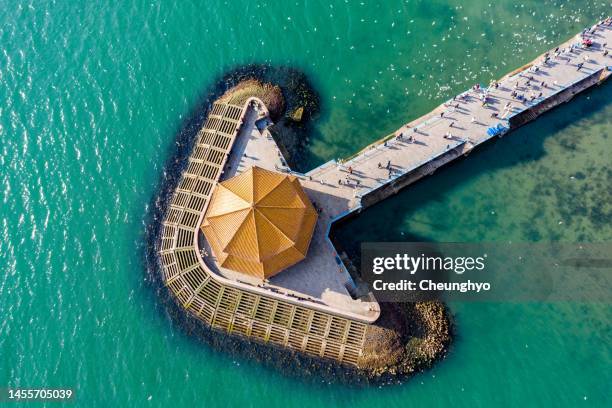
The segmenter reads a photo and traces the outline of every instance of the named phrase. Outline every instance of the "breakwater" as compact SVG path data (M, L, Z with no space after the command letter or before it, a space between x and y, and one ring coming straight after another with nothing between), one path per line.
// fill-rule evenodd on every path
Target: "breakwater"
M359 367L366 368L378 373L387 369L405 373L414 370L414 366L404 366L405 359L400 356L377 367L374 353L365 348L377 349L375 342L385 335L367 336L380 328L376 318L370 324L328 305L319 306L302 300L289 300L278 294L227 280L208 270L198 250L198 230L209 198L221 174L245 118L253 104L263 104L260 99L249 98L241 105L225 101L215 103L205 125L201 130L187 168L171 200L170 208L164 221L160 253L165 283L183 307L199 319L216 329ZM605 80L609 75L609 57L603 51L603 45L610 36L610 28L607 24L588 34L597 41L585 49L574 38L554 51L555 60L546 55L487 87L477 85L471 90L449 101L428 115L404 126L392 135L370 146L349 159L332 161L305 174L294 173L301 177L307 191L325 213L328 226L355 211L360 211L424 176L431 174L439 167L470 152L473 148L497 136L501 136L563 102L568 101L573 95ZM434 347L430 357L434 359L445 351L442 347ZM386 350L376 350L381 360L388 360ZM389 316L383 313L381 320Z

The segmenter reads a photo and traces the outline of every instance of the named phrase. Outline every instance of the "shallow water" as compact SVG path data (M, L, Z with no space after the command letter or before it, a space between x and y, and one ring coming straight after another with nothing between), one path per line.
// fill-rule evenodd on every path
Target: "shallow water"
M609 305L577 304L453 304L459 336L448 358L430 371L401 386L360 388L302 381L252 363L213 351L174 326L147 279L143 260L145 224L168 157L176 150L175 135L204 92L227 69L250 62L284 63L305 70L321 95L322 107L304 169L350 153L436 106L444 99L477 81L485 83L528 61L610 11L610 3L574 1L470 2L470 7L447 1L323 2L157 2L133 1L75 4L67 1L21 1L0 9L0 93L4 98L0 111L0 182L3 191L0 212L0 304L0 385L75 387L79 406L105 406L114 401L132 405L214 405L285 406L348 404L355 406L489 406L495 402L516 405L602 406L608 403L612 309ZM454 241L609 241L612 235L610 170L612 119L612 84L606 84L505 138L476 151L467 159L442 171L368 211L341 231L350 252L362 241L414 239Z

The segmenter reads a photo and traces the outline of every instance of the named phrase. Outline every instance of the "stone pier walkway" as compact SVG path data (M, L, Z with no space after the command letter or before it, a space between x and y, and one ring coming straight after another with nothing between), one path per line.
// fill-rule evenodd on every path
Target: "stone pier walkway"
M309 196L321 212L307 258L271 279L270 285L314 297L335 308L368 315L373 303L369 301L359 302L350 298L347 289L353 282L328 238L329 228L334 221L362 207L362 197L454 150L459 157L492 137L487 130L500 124L506 128L511 117L554 97L558 93L603 69L602 78L610 74L606 67L612 66L612 58L603 52L607 50L612 51L612 26L598 26L594 32L584 35L594 43L588 48L581 47L583 37L579 35L535 60L517 72L506 76L494 84L479 85L448 101L430 113L403 126L384 140L371 145L353 157L341 162L331 161L305 174L296 173ZM242 129L247 144L241 143L238 155L230 158L231 168L223 177L228 177L252 165L278 170L283 162L277 147L267 131L259 132L252 123Z
M439 107L427 115L402 127L395 132L401 138L393 137L385 142L373 145L353 158L342 163L330 162L309 172L303 179L303 184L328 215L333 218L360 205L360 197L402 175L415 169L454 148L463 153L491 138L487 133L487 129L498 124L507 125L507 119L546 99L597 71L612 65L611 55L603 56L603 43L608 43L607 49L612 51L612 26L603 26L587 38L592 38L593 44L589 49L579 48L581 40L578 35L559 47L559 56L553 51L549 52L549 60L545 64L543 56L535 60L531 68L502 78L496 86L467 91ZM523 102L512 96L513 91L527 99ZM487 104L483 106L482 99L486 92ZM570 45L574 45L573 51L569 52ZM583 64L579 70L578 64Z

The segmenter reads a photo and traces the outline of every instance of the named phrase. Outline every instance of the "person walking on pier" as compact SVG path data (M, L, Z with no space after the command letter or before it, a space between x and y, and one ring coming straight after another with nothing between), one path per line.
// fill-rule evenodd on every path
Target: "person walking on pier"
M389 159L386 165L386 168L389 169L391 168L391 162Z
M582 63L578 63L577 66L577 71L581 71L579 70L583 67L583 63L581 62Z

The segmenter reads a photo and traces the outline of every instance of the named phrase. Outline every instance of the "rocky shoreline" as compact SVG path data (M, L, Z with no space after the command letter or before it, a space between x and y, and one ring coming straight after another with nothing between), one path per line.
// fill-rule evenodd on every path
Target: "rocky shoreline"
M209 328L183 310L176 302L162 282L158 251L161 233L161 224L169 205L169 200L180 179L198 131L202 126L214 101L220 98L234 97L238 99L256 95L265 103L275 124L269 128L290 166L299 168L313 120L319 112L319 98L303 73L290 68L276 68L265 65L249 65L235 70L224 76L209 90L178 132L176 148L165 165L159 190L153 200L145 234L146 245L145 262L147 266L147 279L162 300L168 316L185 332L217 349L233 355L279 369L285 374L309 378L313 381L340 382L349 384L396 383L431 366L445 356L452 339L452 322L447 307L440 302L423 302L412 304L381 304L381 317L367 329L365 346L358 369L327 360L306 356L301 353L221 333Z
M369 378L377 378L388 380L394 377L398 379L412 375L430 367L437 361L445 357L452 340L453 325L448 308L441 302L435 301L412 303L381 303L381 317L367 329L364 353L359 362L360 366Z

